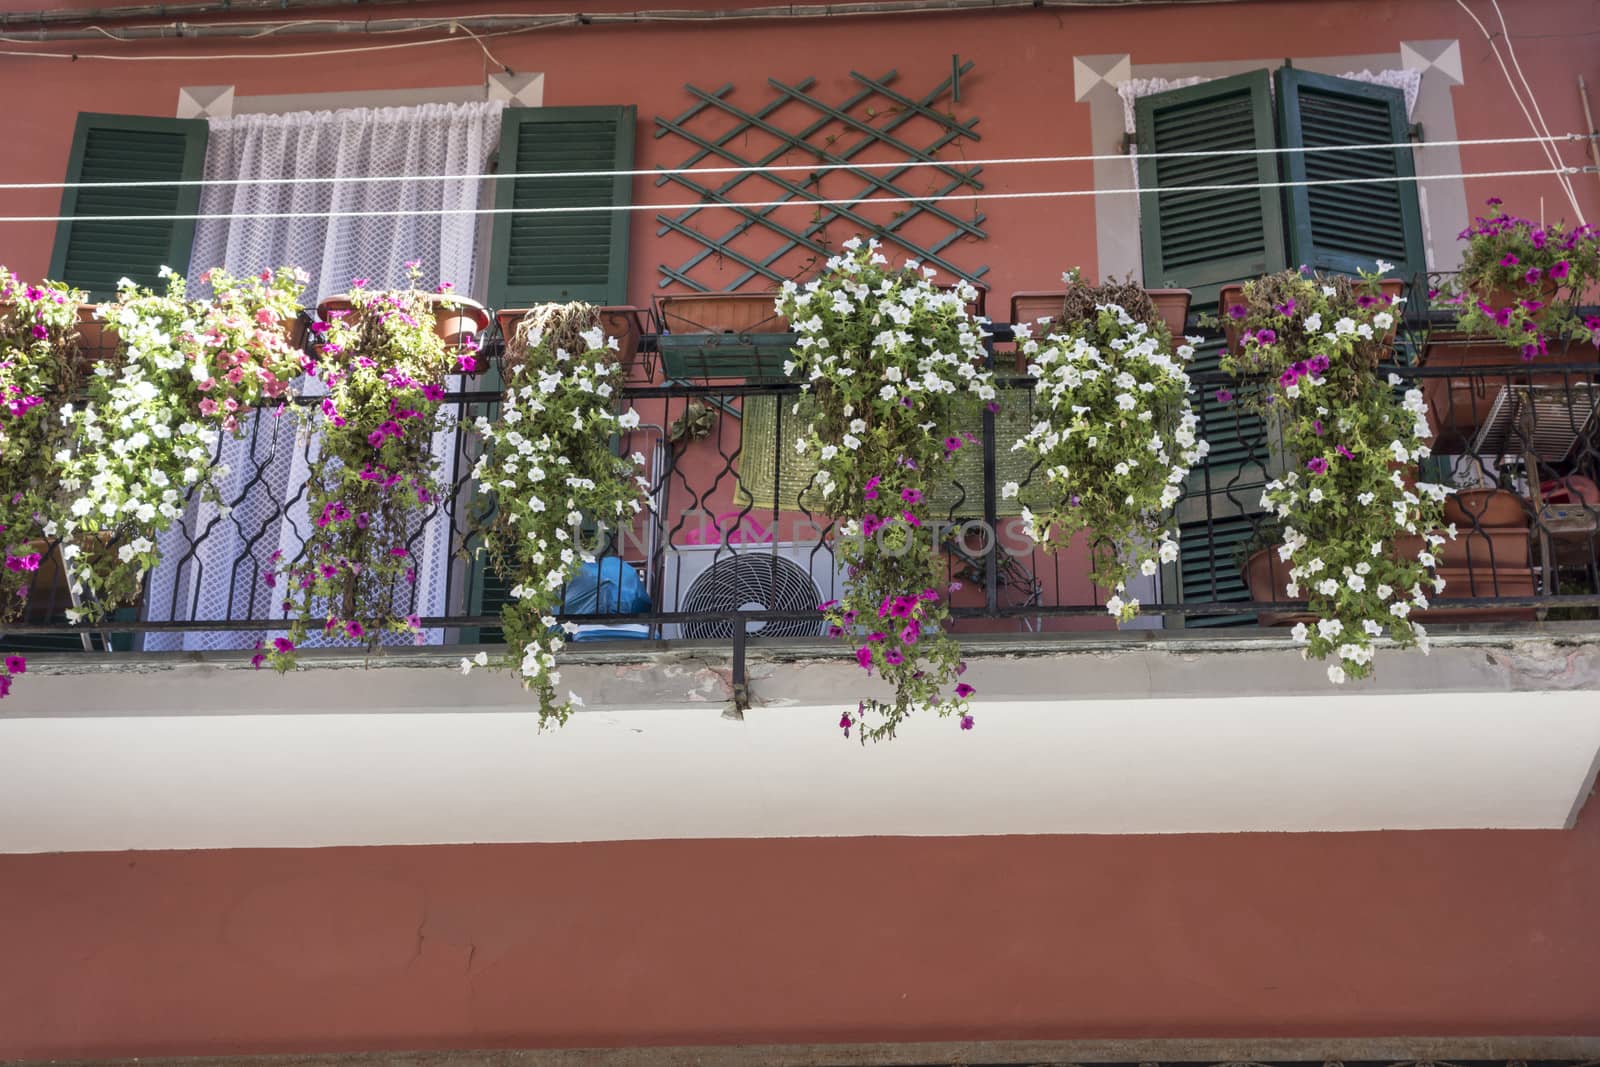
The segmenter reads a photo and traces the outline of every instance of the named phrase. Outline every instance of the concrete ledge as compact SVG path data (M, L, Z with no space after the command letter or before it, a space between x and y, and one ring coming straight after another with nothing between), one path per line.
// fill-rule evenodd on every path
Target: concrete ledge
M1324 664L1304 660L1282 631L1251 630L1214 638L1150 631L964 637L962 643L982 698L1015 701L1223 697L1239 695L1375 696L1412 693L1600 690L1600 629L1586 621L1502 630L1459 630L1436 635L1431 656L1415 650L1379 652L1375 678L1338 687L1328 684ZM383 649L369 656L336 649L307 651L300 669L282 678L250 668L249 653L45 654L29 657L29 669L0 708L0 720L31 717L82 716L311 713L331 705L324 694L338 692L332 706L341 712L422 710L527 711L530 703L511 672L479 669L463 679L457 665L480 646ZM724 708L732 699L732 655L727 642L611 642L574 647L562 657L563 685L584 697L585 713L652 708ZM864 677L844 646L832 641L800 639L748 644L747 670L753 707L779 708L886 692ZM486 646L492 657L504 649Z

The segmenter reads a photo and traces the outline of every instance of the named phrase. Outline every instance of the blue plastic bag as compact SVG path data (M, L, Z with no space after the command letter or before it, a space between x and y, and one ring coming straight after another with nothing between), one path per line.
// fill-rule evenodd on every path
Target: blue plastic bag
M651 602L644 585L634 567L614 555L592 562L583 563L568 583L562 610L567 615L601 614L642 614L651 611ZM578 632L570 636L572 641L586 641L620 639L642 639L648 637L648 627L642 624L606 623L580 626Z

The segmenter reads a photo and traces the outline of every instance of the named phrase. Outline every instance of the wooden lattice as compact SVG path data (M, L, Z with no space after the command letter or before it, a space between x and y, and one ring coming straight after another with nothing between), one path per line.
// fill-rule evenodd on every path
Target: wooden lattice
M984 215L973 202L882 203L887 198L941 197L957 191L981 191L980 168L937 157L939 152L979 138L976 118L961 119L949 111L961 82L975 64L954 62L950 75L922 97L912 99L893 88L896 71L874 78L851 71L857 90L835 105L812 94L815 78L791 84L768 78L773 97L754 111L731 103L732 84L708 91L689 84L685 88L696 102L676 117L655 117L655 138L680 137L693 147L678 169L815 163L846 166L827 171L696 175L665 173L655 185L675 184L703 202L730 205L728 210L691 209L657 215L658 235L679 234L696 249L678 265L659 264L659 285L702 291L732 291L757 278L769 285L808 274L850 234L871 235L951 277L977 282L989 269L954 262L946 252L955 242L984 240ZM809 213L786 204L844 199L842 204L819 204ZM783 207L746 207L741 204L784 201Z

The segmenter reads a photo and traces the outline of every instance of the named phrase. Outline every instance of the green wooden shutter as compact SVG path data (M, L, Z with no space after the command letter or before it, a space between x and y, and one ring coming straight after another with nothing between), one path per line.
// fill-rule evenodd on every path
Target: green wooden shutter
M1273 148L1276 144L1268 73L1258 71L1140 98L1135 102L1139 173L1145 286L1192 289L1196 306L1215 302L1220 285L1283 269L1285 262L1281 198L1276 187L1183 192L1183 186L1247 186L1277 181L1277 165L1273 153L1151 159L1151 153Z
M1238 515L1226 518L1214 517L1209 520L1180 524L1178 578L1182 601L1189 603L1234 603L1250 601L1250 591L1236 559L1264 517L1259 515ZM1256 615L1192 615L1184 618L1186 628L1251 625L1257 623Z
M1286 181L1394 178L1403 180L1343 185L1292 186L1285 192L1291 220L1289 236L1292 261L1320 270L1352 274L1363 268L1371 271L1379 258L1394 264L1397 275L1405 278L1426 270L1416 181L1414 162L1410 148L1328 152L1285 152L1282 169ZM1282 67L1277 73L1277 101L1285 147L1407 143L1409 132L1403 93L1398 89Z
M59 223L50 274L53 279L88 290L96 299L114 297L118 281L125 276L145 286L157 286L160 267L167 266L181 273L187 272L195 228L194 219L176 220L160 217L197 214L201 187L167 185L101 188L90 185L65 188L59 214L70 219ZM194 180L203 177L208 125L204 120L82 113L78 116L66 177L67 183ZM146 221L136 217L114 222L74 221L79 216L155 216Z
M616 206L631 205L632 177L621 175L574 178L522 178L497 180L491 262L490 303L496 307L526 307L545 302L585 301L598 305L625 305L629 211L601 211L514 213L504 209ZM509 108L503 113L499 166L502 173L528 174L632 169L636 108L611 107Z

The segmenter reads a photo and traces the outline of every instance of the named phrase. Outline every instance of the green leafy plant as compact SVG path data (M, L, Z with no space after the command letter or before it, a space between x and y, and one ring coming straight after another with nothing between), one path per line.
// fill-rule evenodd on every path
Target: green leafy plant
M851 642L858 664L869 673L876 671L895 689L892 700L864 699L839 719L845 734L857 727L861 740L889 738L909 714L922 707L958 717L963 730L973 726L968 700L974 689L957 678L964 670L956 640L947 632L948 592L928 488L944 462L976 439L961 432L984 403L998 406L980 327L966 307L977 295L965 282L946 292L930 282L935 272L910 261L903 270L891 270L878 245L851 238L813 282L784 284L776 305L800 336L786 369L811 396L811 421L795 448L818 463L816 484L840 526L834 549L848 576L843 597L822 605L832 637Z
M538 696L540 725L566 722L576 696L560 697L556 656L575 624L556 625L566 583L593 555L583 541L585 526L594 528L597 539L607 526L630 525L648 502L643 454L622 458L612 452L612 436L640 425L636 411L616 412L625 371L617 355L618 339L605 337L594 309L582 304L533 309L510 342L503 399L497 417L477 419L477 431L486 446L475 467L474 477L496 500L491 524L483 532L483 546L494 569L510 583L510 595L500 613L507 646L505 661ZM489 661L486 653L478 661L462 659L463 673Z
M183 277L163 267L164 293L122 281L116 301L101 309L107 327L118 339L116 359L95 364L83 406L65 405L61 414L71 427L72 445L63 454L63 485L70 496L63 523L68 542L61 549L82 608L68 616L90 618L137 600L145 575L158 562L157 537L176 521L194 490L211 495L224 468L212 462L221 433L242 434L245 414L264 397L283 397L288 381L301 370L301 358L287 335L306 276L291 267L243 281L213 270L216 301L191 301Z
M1334 683L1370 675L1376 639L1387 637L1400 647L1427 646L1427 632L1410 615L1429 606L1428 594L1443 590L1432 552L1447 536L1439 531L1447 486L1411 481L1418 462L1430 454L1425 442L1430 436L1422 393L1413 387L1397 398L1398 375L1381 375L1378 363L1388 355L1396 308L1371 274L1357 280L1286 271L1246 284L1243 303L1226 310L1241 332L1242 349L1224 356L1221 367L1236 376L1269 380L1252 401L1277 420L1295 469L1267 484L1260 504L1283 523L1279 557L1290 564L1288 595L1298 599L1303 585L1316 626L1295 625L1292 637L1318 660L1333 659L1327 674ZM1397 537L1419 537L1422 549L1412 558L1396 550Z
M443 489L430 441L440 427L447 375L477 370L476 355L448 345L435 331L435 307L452 307L450 300L416 288L421 265L407 263L412 288L393 291L368 290L365 279L354 280L346 298L350 306L313 325L315 361L306 368L328 388L325 397L306 416L308 428L320 434L320 446L310 466L307 494L312 527L299 557L275 561L262 580L272 588L283 587L282 609L293 618L290 632L256 655L256 666L267 660L279 671L291 670L314 625L327 638L374 645L383 631L419 634L422 621L410 611L417 574L411 550Z
M1154 576L1161 563L1173 563L1178 557L1177 531L1169 521L1191 467L1203 459L1209 447L1195 432L1199 422L1190 405L1191 386L1184 365L1195 352L1192 343L1177 344L1143 292L1124 293L1121 284L1098 288L1084 286L1075 271L1065 276L1071 292L1062 316L1051 323L1043 340L1030 337L1021 326L1020 347L1033 377L1037 422L1013 447L1034 458L1041 485L1029 493L1035 506L1022 509L1023 528L1034 540L1049 549L1059 548L1079 532L1092 531L1091 575L1098 586L1112 591L1106 610L1120 621L1129 621L1139 613L1139 600L1123 594L1135 572ZM1002 487L1003 496L1016 497L1020 488L1013 482Z
M68 440L67 428L58 414L61 406L81 389L88 362L76 345L80 309L88 300L83 292L48 282L37 285L24 283L4 267L0 267L0 560L0 622L16 619L22 611L31 585L51 547L47 539L59 530L62 451Z
M1492 338L1519 351L1526 362L1548 354L1551 344L1570 340L1600 345L1600 316L1580 317L1578 303L1600 278L1600 232L1587 225L1570 229L1561 223L1545 225L1501 211L1501 201L1496 197L1487 203L1496 213L1489 217L1480 216L1458 236L1468 243L1460 270L1443 288L1430 292L1430 298L1456 310L1460 328L1470 334Z

